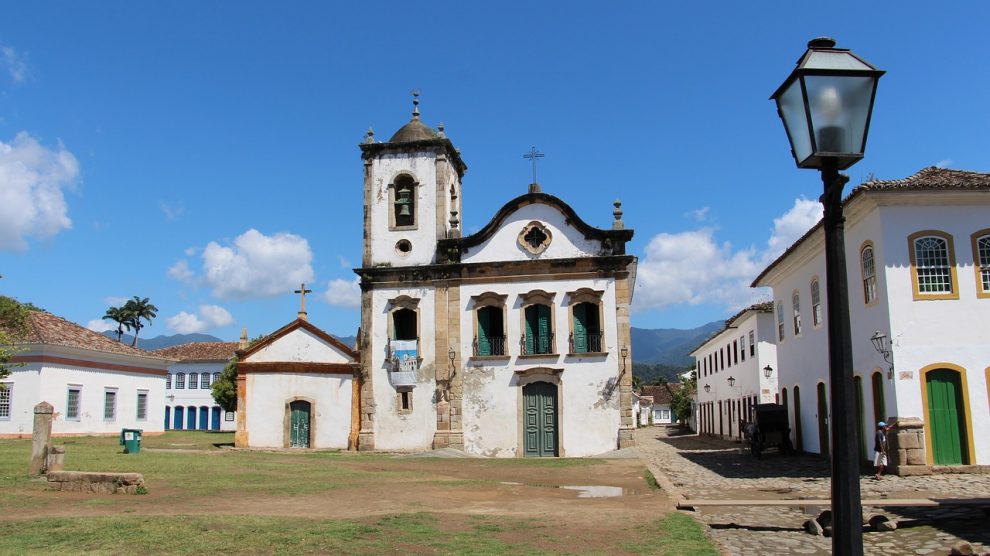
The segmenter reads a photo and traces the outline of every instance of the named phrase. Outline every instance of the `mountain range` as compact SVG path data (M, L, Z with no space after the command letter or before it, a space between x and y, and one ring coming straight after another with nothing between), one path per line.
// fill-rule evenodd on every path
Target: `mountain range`
M633 363L640 365L649 365L683 369L692 366L693 360L688 354L702 342L724 326L724 321L714 321L693 329L648 329L632 327L631 334ZM150 338L138 338L138 347L149 351L191 342L218 342L224 340L208 334L193 333L189 334L161 335ZM355 336L334 336L350 347L355 343ZM113 330L102 333L109 338L116 339L116 334ZM122 341L130 345L132 336L125 334Z

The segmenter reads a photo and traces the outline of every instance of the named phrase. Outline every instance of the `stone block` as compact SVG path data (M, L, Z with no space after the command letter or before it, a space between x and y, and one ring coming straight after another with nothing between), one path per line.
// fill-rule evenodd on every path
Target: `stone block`
M804 522L803 527L806 532L813 535L818 536L823 536L823 530L819 523L815 519L811 519Z
M927 464L925 452L923 449L908 449L907 452L906 465L925 465Z
M916 449L921 448L920 439L917 433L911 432L913 433L899 434L896 435L896 444L898 448L909 449Z

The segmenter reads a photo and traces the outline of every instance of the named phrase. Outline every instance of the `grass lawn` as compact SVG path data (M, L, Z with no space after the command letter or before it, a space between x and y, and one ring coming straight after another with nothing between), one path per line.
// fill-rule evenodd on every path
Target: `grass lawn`
M149 494L142 496L49 492L44 481L25 476L31 441L0 440L0 553L110 553L133 552L189 554L216 551L239 553L313 553L366 554L398 551L419 554L716 554L700 526L690 517L672 512L666 496L647 485L646 472L638 460L430 458L343 452L270 452L226 450L214 446L232 443L232 433L175 432L144 438L140 454L123 455L115 437L80 437L55 440L66 447L66 470L143 472ZM628 495L613 498L581 499L564 485L607 485L621 487Z

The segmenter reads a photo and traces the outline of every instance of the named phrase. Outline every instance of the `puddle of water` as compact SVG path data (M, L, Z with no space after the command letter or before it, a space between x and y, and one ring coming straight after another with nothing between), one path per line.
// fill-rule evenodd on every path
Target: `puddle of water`
M620 487L599 485L551 485L547 484L525 485L523 483L503 481L499 484L519 486L529 486L547 488L556 488L561 489L574 490L578 492L578 498L591 498L614 497L633 495L639 494L635 489L628 489Z

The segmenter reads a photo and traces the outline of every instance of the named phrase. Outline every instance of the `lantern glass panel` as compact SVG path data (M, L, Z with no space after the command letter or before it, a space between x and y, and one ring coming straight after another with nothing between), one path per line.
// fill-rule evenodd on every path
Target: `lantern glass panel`
M779 108L797 161L803 161L812 155L812 148L804 102L799 79L794 79L777 99Z
M874 88L875 78L871 76L820 76L808 75L805 80L813 128L816 134L817 153L826 154L862 154L864 146L863 141L870 109L870 104Z

